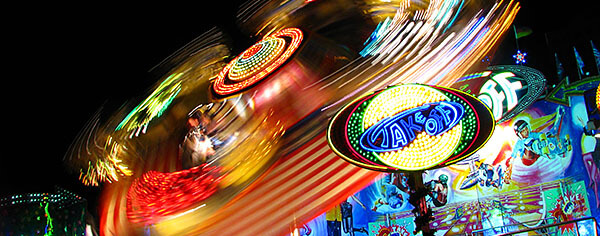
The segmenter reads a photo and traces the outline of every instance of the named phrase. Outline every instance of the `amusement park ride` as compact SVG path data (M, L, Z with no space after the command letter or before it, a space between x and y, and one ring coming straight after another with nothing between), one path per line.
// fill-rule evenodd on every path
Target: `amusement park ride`
M85 185L101 187L100 232L107 235L290 235L413 235L448 235L472 233L478 230L518 224L532 229L548 223L545 219L553 217L565 222L597 214L598 204L597 129L586 124L600 120L598 86L600 78L596 76L549 90L542 72L524 65L524 53L518 56L519 65L481 65L481 60L492 53L510 27L521 5L513 1L338 1L260 1L241 6L238 25L257 42L239 53L231 51L230 43L216 30L204 35L177 52L166 71L147 96L106 116L94 116L75 141L65 160ZM560 229L567 232L574 227L567 225Z

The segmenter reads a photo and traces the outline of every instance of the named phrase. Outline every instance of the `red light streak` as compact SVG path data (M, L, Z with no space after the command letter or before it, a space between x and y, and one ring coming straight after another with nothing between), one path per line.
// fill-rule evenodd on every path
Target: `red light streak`
M202 164L202 165L176 172L168 173L153 171L149 171L134 181L129 189L127 196L127 217L131 222L136 223L153 224L160 221L164 217L185 211L190 207L209 197L217 191L218 184L224 176L219 174L220 168Z

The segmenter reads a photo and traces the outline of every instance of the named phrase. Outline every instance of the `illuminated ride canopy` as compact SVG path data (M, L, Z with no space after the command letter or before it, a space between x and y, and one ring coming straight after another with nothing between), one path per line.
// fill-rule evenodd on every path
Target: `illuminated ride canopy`
M299 46L302 41L303 37L302 31L297 28L287 28L276 32L266 37L252 46L228 63L222 71L218 75L212 86L213 91L217 97L231 95L241 91L255 84L265 78L273 72L289 59Z
M546 83L544 75L539 71L529 67L517 65L499 65L488 67L486 71L466 75L460 78L451 87L455 88L475 96L488 106L492 111L497 123L501 123L514 117L523 111L537 100L539 96L543 93Z
M482 102L468 94L454 89L417 84L404 84L390 87L358 98L341 109L333 118L327 131L327 137L331 148L340 156L347 161L364 168L380 171L415 171L446 166L454 163L470 155L483 146L494 131L494 120L490 111Z

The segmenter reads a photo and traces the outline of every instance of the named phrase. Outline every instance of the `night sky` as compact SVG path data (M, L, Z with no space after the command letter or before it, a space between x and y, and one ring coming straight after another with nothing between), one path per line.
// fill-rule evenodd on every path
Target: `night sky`
M140 98L159 79L147 71L190 41L214 26L218 26L235 39L234 52L240 52L252 42L237 30L234 23L237 1L215 1L207 5L74 6L70 5L24 6L15 6L13 11L20 13L10 19L3 35L5 40L3 53L8 62L3 63L3 88L6 92L4 96L3 123L5 127L2 160L0 164L0 197L17 193L40 192L53 192L55 184L88 198L90 204L95 204L99 188L84 187L77 179L77 174L66 172L62 159L73 139L95 112L104 104L107 109L115 109L130 99ZM594 16L592 6L569 4L560 5L549 3L540 6L538 1L524 1L515 23L516 27L530 27L533 31L532 35L519 39L519 48L528 53L527 65L542 71L553 84L557 82L554 65L554 52L558 52L564 67L569 71L576 73L572 50L574 45L588 63L589 71L595 70L589 42L593 38L596 47L600 46L599 27L600 21L598 16ZM514 64L512 56L516 51L516 42L511 30L504 38L492 60L496 64Z
M79 8L68 5L26 6L14 7L18 13L4 33L4 55L9 61L3 65L5 99L2 115L6 139L2 145L4 150L0 164L0 197L21 193L53 192L56 185L72 191L88 199L89 205L95 204L99 191L98 187L85 187L78 181L78 173L69 173L65 167L63 158L76 136L96 111L104 105L104 114L109 114L129 100L139 100L159 78L148 71L180 48L203 33L216 26L237 38L243 38L234 26L236 8L235 1L221 1L207 5L197 5L83 6ZM233 46L242 47L248 40L241 40ZM214 16L214 11L222 13Z

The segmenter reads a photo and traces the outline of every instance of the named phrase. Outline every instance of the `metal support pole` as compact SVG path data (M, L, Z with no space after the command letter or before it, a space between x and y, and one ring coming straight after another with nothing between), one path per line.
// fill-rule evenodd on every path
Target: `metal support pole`
M409 203L414 206L413 213L415 216L415 224L416 228L414 234L417 234L420 230L423 236L433 236L436 230L430 228L429 223L432 219L432 211L428 208L426 198L428 191L423 182L422 176L423 172L409 172L408 175L408 182L411 193L409 199Z

